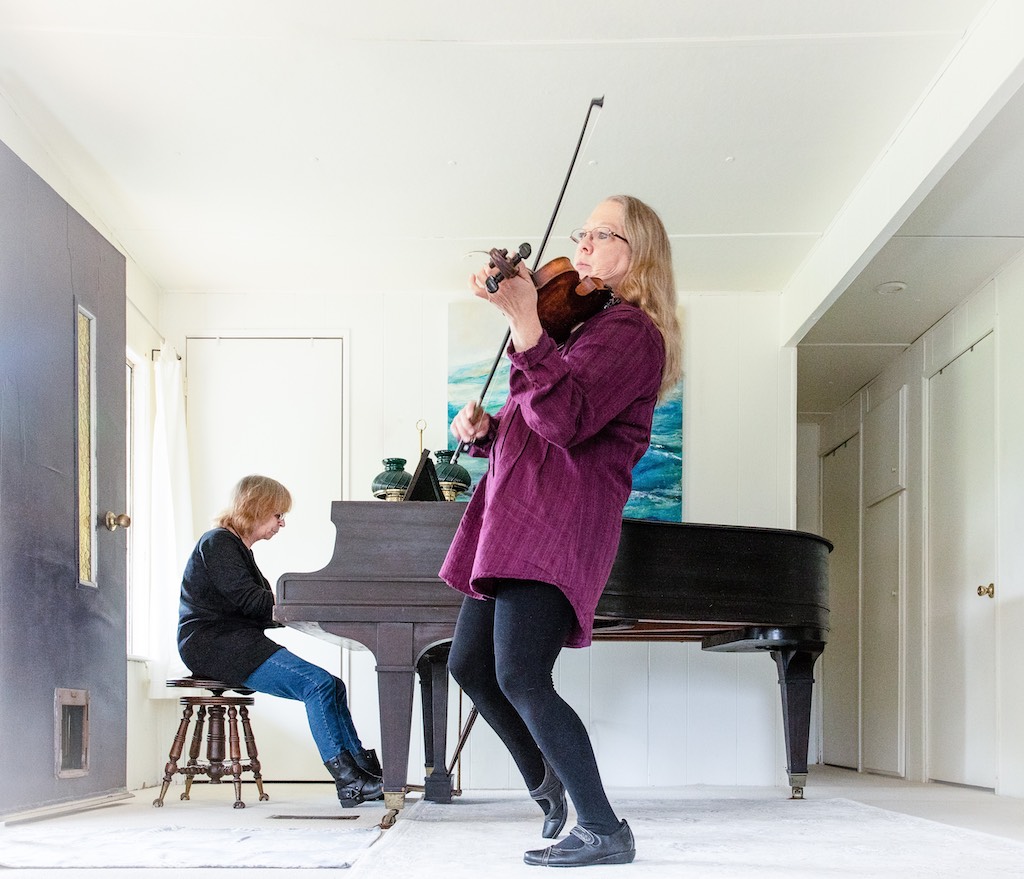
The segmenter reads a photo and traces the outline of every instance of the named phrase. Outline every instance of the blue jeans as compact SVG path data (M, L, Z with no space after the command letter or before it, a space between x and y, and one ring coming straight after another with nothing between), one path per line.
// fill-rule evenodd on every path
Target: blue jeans
M306 709L309 726L323 762L336 758L343 750L354 754L363 748L353 723L347 704L345 687L342 681L317 665L307 662L282 647L265 661L243 682L245 686L258 692L303 702Z

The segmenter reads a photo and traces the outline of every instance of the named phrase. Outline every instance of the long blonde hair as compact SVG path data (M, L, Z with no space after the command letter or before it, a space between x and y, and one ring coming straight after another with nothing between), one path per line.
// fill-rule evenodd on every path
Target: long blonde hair
M651 318L663 337L665 349L665 360L658 397L664 397L675 385L681 374L682 350L681 330L676 312L677 300L672 264L671 249L667 233L657 213L641 200L629 195L614 195L605 200L621 205L624 213L624 232L631 250L630 264L624 279L615 290L616 295L622 300L638 306Z
M234 487L228 507L214 521L221 527L230 528L244 539L250 536L257 523L273 514L283 514L290 511L292 503L290 492L279 482L269 477L254 474L243 477Z

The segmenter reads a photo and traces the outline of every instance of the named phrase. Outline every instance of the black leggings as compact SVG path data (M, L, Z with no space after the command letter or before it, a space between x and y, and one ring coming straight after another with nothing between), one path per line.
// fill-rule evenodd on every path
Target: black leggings
M576 809L579 824L596 833L612 833L620 825L604 791L589 735L576 712L556 693L550 673L576 617L570 603L557 587L536 581L498 580L494 600L463 599L449 658L449 670L483 717L507 747L530 790L539 787L544 777L543 755L565 787Z

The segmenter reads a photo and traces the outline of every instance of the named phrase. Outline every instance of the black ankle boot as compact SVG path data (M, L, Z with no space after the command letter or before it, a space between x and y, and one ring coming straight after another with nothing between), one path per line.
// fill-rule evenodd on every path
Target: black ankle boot
M542 837L550 839L557 838L567 820L567 807L564 786L545 759L544 764L545 774L541 784L538 788L529 791L531 797L540 803L544 812L545 818L542 830Z
M632 862L635 856L635 843L630 829L626 821L622 820L617 830L609 834L599 834L593 833L577 825L564 840L543 850L526 851L524 859L526 864L559 867L570 867L606 864L624 864Z
M340 804L344 808L350 808L369 800L378 800L383 798L382 781L373 777L361 769L351 754L344 751L324 764L334 779Z
M356 752L352 752L352 756L359 768L372 777L378 779L382 779L382 769L378 758L374 749L363 749Z

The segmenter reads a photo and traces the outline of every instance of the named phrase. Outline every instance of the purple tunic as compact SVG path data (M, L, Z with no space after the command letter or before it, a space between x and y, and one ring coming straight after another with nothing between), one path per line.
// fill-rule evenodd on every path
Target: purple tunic
M575 610L576 624L566 640L566 647L583 647L591 644L594 613L617 552L622 523L622 512L632 487L632 469L649 446L652 420L663 368L664 346L660 331L640 308L621 302L588 319L559 350L547 334L527 352L510 351L510 396L492 421L490 433L469 448L470 455L489 455L489 467L473 493L439 574L451 587L475 598L491 597L494 578L530 579L553 584L565 594Z

